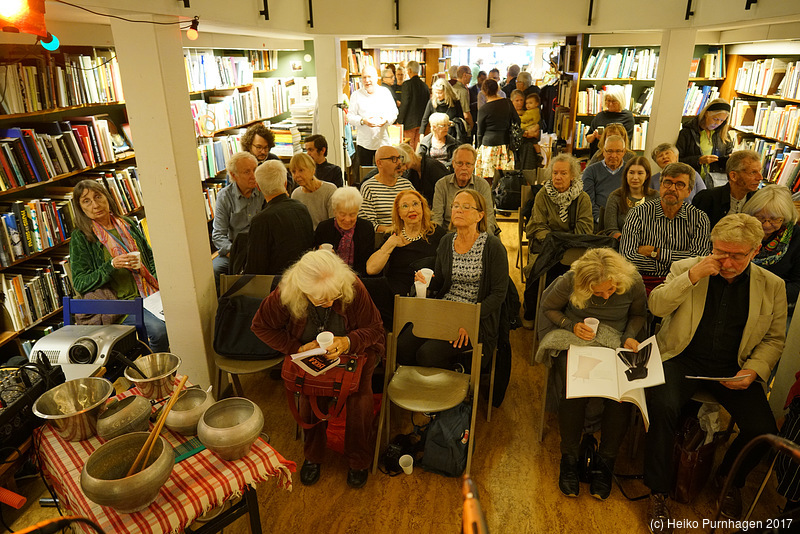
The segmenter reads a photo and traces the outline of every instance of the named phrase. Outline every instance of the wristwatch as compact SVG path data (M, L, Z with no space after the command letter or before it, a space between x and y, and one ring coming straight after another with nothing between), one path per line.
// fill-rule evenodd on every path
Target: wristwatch
M657 258L659 253L659 249L655 249L650 253L650 257L654 259L656 259Z

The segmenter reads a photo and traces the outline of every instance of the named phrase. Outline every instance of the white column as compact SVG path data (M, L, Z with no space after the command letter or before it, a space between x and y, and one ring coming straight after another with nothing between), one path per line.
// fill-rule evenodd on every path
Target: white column
M668 142L675 143L681 126L681 119L691 60L693 56L696 34L696 29L678 29L663 31L659 57L653 105L645 149L645 154L648 158L654 147L661 143Z
M196 150L196 146L183 59L180 32L177 25L135 24L112 19L111 24L122 80L146 210L172 352L182 358L181 373L186 373L194 384L208 384L213 373L212 341L216 295L210 256L210 250ZM172 21L176 18L156 17L157 21Z
M318 106L317 106L319 133L325 137L328 142L328 160L344 169L344 156L342 140L342 111L334 105L340 102L342 91L341 61L339 45L339 40L331 36L318 36L313 38L317 81Z

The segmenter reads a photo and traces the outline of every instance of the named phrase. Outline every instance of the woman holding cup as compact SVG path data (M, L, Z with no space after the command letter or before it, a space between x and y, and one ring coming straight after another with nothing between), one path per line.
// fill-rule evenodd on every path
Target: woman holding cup
M466 189L455 195L451 208L451 231L442 238L437 250L435 265L427 292L436 298L476 304L481 303L481 317L478 341L483 344L483 366L491 361L491 356L497 343L499 324L500 308L506 297L509 276L508 271L507 252L499 238L487 233L486 206L483 196L471 189ZM471 342L464 329L460 329L460 336L452 342L417 338L406 325L398 337L398 363L405 365L417 365L450 369L466 369L463 353L471 348ZM417 271L414 278L415 282L427 282L422 272Z
M318 339L327 345L326 354L330 360L345 354L357 355L367 359L363 368L357 392L349 394L346 401L345 454L350 468L347 477L349 487L359 488L365 486L374 449L372 375L375 367L385 353L385 335L380 316L364 286L354 273L338 256L322 250L308 252L285 271L278 287L265 298L253 320L252 329L257 336L272 348L286 354L292 354L320 347ZM319 479L326 448L326 422L320 422L304 432L304 447L305 459L300 472L301 483L308 486L316 483ZM318 423L307 397L301 395L299 412L306 423Z
M614 348L624 347L634 351L638 349L638 340L643 339L646 326L647 308L645 289L641 277L634 266L618 253L608 248L589 249L580 259L572 264L570 271L556 279L545 292L539 309L540 319L539 335L541 340L536 357L538 361L554 365L558 387L562 388L566 381L567 353L570 345L596 345ZM566 399L562 391L558 410L562 454L558 487L566 496L577 496L579 491L578 466L579 447L589 398ZM613 469L618 450L627 429L630 405L602 398L604 405L601 427L602 440L599 447L600 466L592 475L590 494L603 501L611 492Z
M159 291L152 251L136 222L127 217L123 217L105 187L93 179L88 179L80 182L74 187L72 200L76 229L71 233L70 248L70 261L72 272L72 282L76 292L85 297L89 292L102 299L132 300L137 297L144 298ZM144 308L144 323L148 338L147 342L153 352L169 352L169 344L164 320ZM86 320L78 316L78 324L101 324L92 320ZM135 324L133 316L126 316L122 324Z

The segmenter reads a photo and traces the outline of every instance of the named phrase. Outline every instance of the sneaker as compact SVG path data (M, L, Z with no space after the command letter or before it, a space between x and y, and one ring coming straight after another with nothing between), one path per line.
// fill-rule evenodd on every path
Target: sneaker
M651 534L672 534L673 529L670 523L670 514L667 505L667 494L655 493L650 495L648 509L648 527Z
M578 473L578 463L577 459L565 454L561 457L559 480L558 482L560 491L566 496L571 497L577 497L579 493L580 483Z
M725 517L736 520L740 519L742 514L742 500L740 488L733 485L732 484L727 493L722 499L720 506L720 513ZM715 487L717 492L720 493L725 483L725 476L718 475L715 479Z
M604 500L608 498L611 492L613 484L613 462L608 461L597 455L598 463L595 469L591 471L590 490L590 494L594 497L600 500Z

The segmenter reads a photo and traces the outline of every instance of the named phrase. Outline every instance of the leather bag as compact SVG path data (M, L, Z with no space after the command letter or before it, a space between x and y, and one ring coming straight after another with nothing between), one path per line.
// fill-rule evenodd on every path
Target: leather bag
M217 354L233 359L242 360L263 360L276 358L282 354L267 345L255 335L251 329L253 319L262 302L261 298L243 295L233 296L253 279L255 275L245 275L240 278L219 298L215 321L213 348Z

